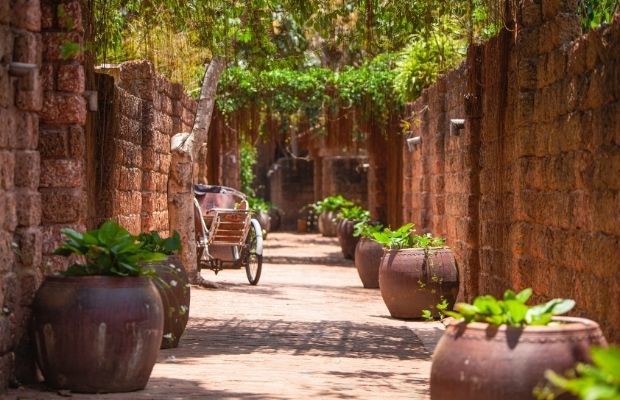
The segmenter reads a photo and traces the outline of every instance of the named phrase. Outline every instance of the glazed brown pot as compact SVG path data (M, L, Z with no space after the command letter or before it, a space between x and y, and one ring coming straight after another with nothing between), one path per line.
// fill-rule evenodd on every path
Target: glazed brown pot
M262 211L255 213L255 218L257 219L260 224L262 229L266 232L270 232L271 230L271 219L270 215L266 212Z
M590 362L589 350L592 345L607 345L598 324L587 319L566 317L557 317L553 319L563 324L555 326L529 326L524 328L494 327L481 323L453 323L448 325L434 352L431 370L431 399L436 400L475 400L494 399L513 400L534 399L532 392L535 387L544 380L544 371L550 369L562 374L579 362Z
M353 236L354 227L357 221L353 221L344 219L340 219L337 224L337 235L343 256L348 259L354 259L355 255L355 249L360 238Z
M157 358L162 337L163 323L162 303L159 293L150 279L137 277L120 277L87 276L83 277L48 277L36 294L33 305L33 325L38 364L48 384L55 388L87 393L124 392L139 390L145 387Z
M379 271L379 285L383 299L392 317L404 319L413 319L420 318L424 309L435 310L435 305L446 299L451 310L453 306L458 292L458 272L452 251L448 248L435 248L427 250L430 256L426 256L424 249L418 248L401 249L385 250Z
M383 253L383 246L374 240L368 238L362 237L357 244L355 251L355 264L360 278L363 284L364 288L379 288L379 270Z
M162 349L177 347L188 321L189 316L190 298L190 290L188 276L179 256L174 255L168 256L165 261L147 263L147 266L156 271L162 281L154 280L155 285L157 288L162 300L164 320L163 334L161 344Z
M276 209L273 208L269 210L270 224L270 231L276 231L280 229L282 217L280 212Z
M319 216L318 220L318 224L319 230L323 236L330 237L337 237L337 224L335 220L337 212L333 211L329 211L327 212L322 212Z

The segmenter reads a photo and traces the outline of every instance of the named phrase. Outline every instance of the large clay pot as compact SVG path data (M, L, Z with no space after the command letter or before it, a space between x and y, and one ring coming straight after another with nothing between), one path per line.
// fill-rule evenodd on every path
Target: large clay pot
M357 221L353 221L344 219L340 219L337 224L337 235L343 256L348 259L354 259L355 255L355 249L360 238L353 236L354 227Z
M190 289L188 277L185 269L179 257L175 255L168 257L165 261L148 263L147 266L156 271L161 280L153 280L161 296L164 316L164 321L163 334L161 344L162 349L177 347L188 321L189 316L190 298Z
M157 358L161 341L163 326L162 302L159 293L150 279L135 277L119 277L87 276L83 277L48 277L37 293L33 305L33 324L38 364L47 383L55 388L88 393L136 391L145 387Z
M277 209L273 208L269 210L270 222L270 231L276 231L280 229L281 225L282 217L281 213Z
M327 212L322 212L319 216L318 221L318 225L320 233L324 236L329 237L337 237L337 224L335 220L337 212L333 211L329 211Z
M597 323L586 319L566 317L555 317L562 324L551 326L529 326L524 328L494 327L481 323L453 323L448 325L434 352L431 373L431 399L436 400L480 400L489 399L516 400L533 399L532 391L539 383L543 382L545 370L550 369L562 374L579 362L590 362L589 350L592 345L606 345L605 339Z
M435 305L446 299L451 310L458 293L458 272L452 251L448 248L436 248L425 250L421 248L385 250L379 271L379 284L383 299L392 317L404 319L411 319L420 318L424 309L435 310Z
M271 230L271 219L270 215L266 212L262 211L260 211L255 214L255 218L257 219L260 224L262 229L266 232L270 232Z
M364 288L379 288L379 270L383 253L383 246L374 240L368 238L362 237L357 244L355 251L355 265L361 280L363 284Z

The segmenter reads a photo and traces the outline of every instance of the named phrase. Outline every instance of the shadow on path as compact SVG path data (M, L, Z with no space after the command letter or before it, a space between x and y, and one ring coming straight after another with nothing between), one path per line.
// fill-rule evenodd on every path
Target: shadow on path
M359 324L346 321L331 321L309 322L274 320L242 320L234 318L228 320L194 319L192 325L188 327L179 347L173 352L176 359L200 357L208 355L263 353L284 353L307 356L340 357L370 359L395 359L404 360L419 359L428 360L430 355L418 337L408 328L369 324Z

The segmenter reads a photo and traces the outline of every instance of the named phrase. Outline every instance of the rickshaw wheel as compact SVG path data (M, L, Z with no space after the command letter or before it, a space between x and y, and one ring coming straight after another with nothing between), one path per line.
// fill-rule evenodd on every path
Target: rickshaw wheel
M262 269L262 254L257 254L257 234L255 226L253 224L249 230L246 239L244 251L243 262L248 280L251 285L256 285L259 281Z

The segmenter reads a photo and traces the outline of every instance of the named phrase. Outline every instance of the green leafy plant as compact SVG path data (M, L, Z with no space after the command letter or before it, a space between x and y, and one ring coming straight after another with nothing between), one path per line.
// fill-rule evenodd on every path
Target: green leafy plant
M254 167L257 161L257 149L252 144L247 141L242 141L239 151L240 151L240 175L241 191L252 198L256 194L253 187L254 177Z
M370 221L360 221L354 225L353 236L358 237L363 237L375 240L374 239L374 233L380 232L384 229L383 225L378 223L374 223Z
M386 228L382 231L378 232L373 232L373 238L385 247L391 249L416 248L424 248L441 247L445 245L445 240L441 238L433 236L429 233L422 235L415 234L414 223L408 223L395 230L391 230L390 228Z
M549 301L546 303L528 307L527 303L532 294L532 288L527 288L517 294L511 290L506 290L501 301L490 295L479 296L474 299L473 304L461 303L456 304L453 311L445 311L446 315L469 322L482 322L497 326L502 325L506 325L518 327L529 325L546 325L552 322L552 316L563 314L571 310L575 304L574 300L557 298Z
M448 310L449 305L448 300L442 297L442 301L439 303L435 305L439 318L442 319L445 317L446 313ZM423 309L421 317L427 321L431 321L435 320L435 314L429 309Z
M370 218L370 211L366 210L359 206L355 206L351 207L346 207L341 209L338 214L337 218L346 220L355 221L368 221Z
M161 238L158 232L154 231L147 233L140 233L137 238L137 239L141 245L142 249L155 253L161 253L167 255L172 255L177 253L181 246L180 234L175 230L170 238Z
M64 276L80 276L93 275L116 276L141 276L156 277L156 273L152 270L143 266L144 262L165 260L165 254L151 251L144 248L139 240L116 222L107 221L98 229L80 233L72 229L64 228L61 233L68 238L64 243L55 250L54 255L67 256L79 256L85 263L74 263L64 272Z
M578 364L574 370L568 371L563 377L550 369L546 371L545 376L552 386L547 385L543 388L536 388L534 393L539 400L550 400L555 398L561 394L567 392L577 396L580 400L616 400L620 399L620 347L601 348L595 347L591 349L591 354L593 365L582 363Z
M261 198L257 197L249 196L247 199L250 209L255 212L268 212L272 207L271 203Z
M611 22L615 13L620 12L620 2L617 0L580 0L578 11L581 18L581 23L583 31L588 31L597 28L603 24Z
M311 204L310 207L314 210L317 215L323 212L331 212L329 211L337 212L345 208L349 208L354 206L353 202L345 198L341 195L337 195L325 197L324 199Z

